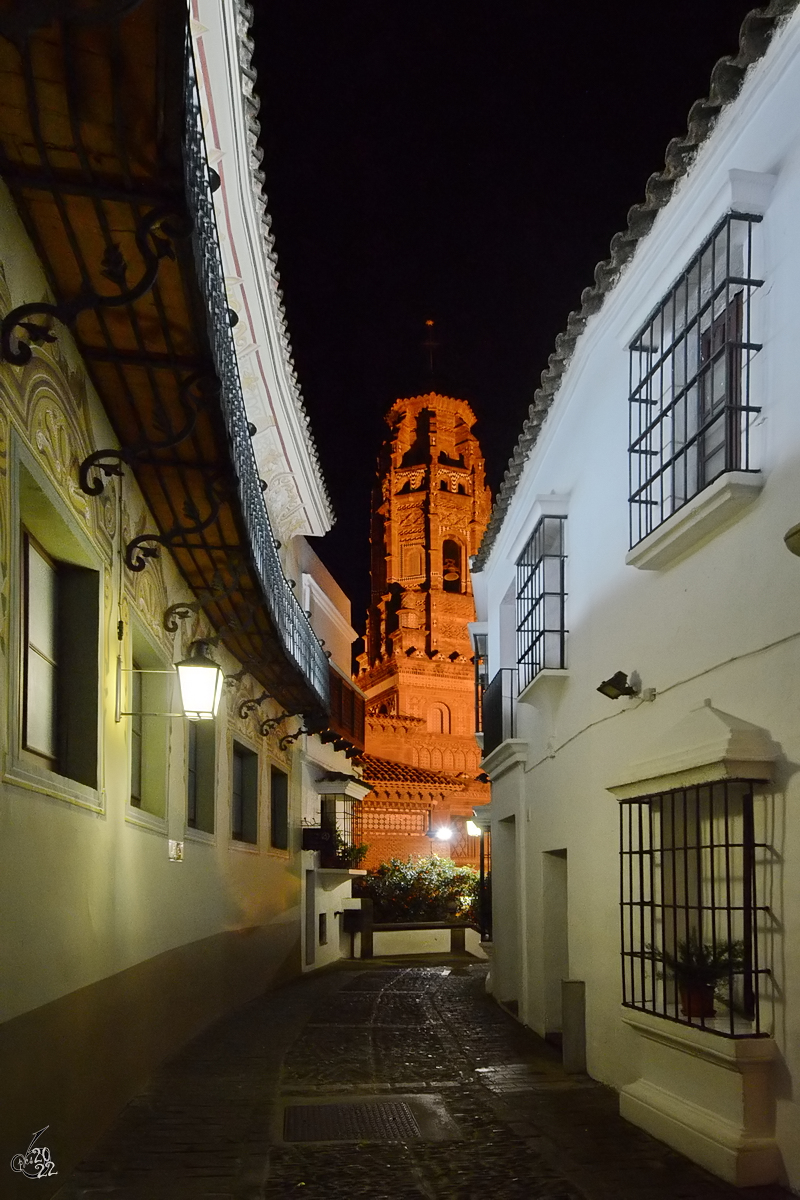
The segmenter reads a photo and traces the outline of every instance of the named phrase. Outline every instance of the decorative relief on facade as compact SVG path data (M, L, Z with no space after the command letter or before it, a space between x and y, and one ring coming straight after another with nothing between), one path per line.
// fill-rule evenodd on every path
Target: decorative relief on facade
M396 516L396 532L398 539L402 542L412 540L422 542L425 534L425 525L424 514L419 507L401 509Z
M171 654L173 640L164 628L164 613L170 603L169 595L164 575L164 559L159 555L152 559L147 571L133 573L125 571L124 584L131 598L131 604L157 642ZM152 526L149 514L143 509L135 519L131 516L127 500L122 500L122 538L125 543L145 533Z
M47 465L48 473L77 514L87 523L91 522L90 504L87 498L80 490L77 484L78 465L88 451L79 454L73 448L72 437L63 412L56 404L53 398L45 395L36 403L32 423L32 435L34 444Z

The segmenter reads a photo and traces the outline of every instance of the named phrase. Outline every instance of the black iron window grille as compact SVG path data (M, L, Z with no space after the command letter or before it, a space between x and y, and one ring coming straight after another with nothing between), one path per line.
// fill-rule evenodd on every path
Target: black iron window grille
M750 782L728 780L625 801L620 804L620 911L623 1002L625 1006L728 1037L763 1036L759 1003L769 971L763 964L769 908L757 902L757 877L766 860L766 842L756 840L753 790Z
M566 666L565 585L565 570L566 558L564 550L565 517L545 516L538 522L517 563L516 620L517 654L520 692L544 669L562 669Z
M629 451L630 493L630 545L635 546L685 504L725 472L754 470L751 459L752 426L759 409L750 403L751 362L762 345L752 339L752 297L764 281L753 276L753 230L760 217L729 213L715 229L630 344L630 428Z
M320 826L326 836L325 841L327 848L323 853L322 866L359 867L364 854L363 845L363 825L361 801L343 795L322 795L320 803L321 807Z
M483 756L487 756L506 740L514 738L516 734L516 706L518 691L518 673L516 669L505 668L498 671L484 692L482 700Z

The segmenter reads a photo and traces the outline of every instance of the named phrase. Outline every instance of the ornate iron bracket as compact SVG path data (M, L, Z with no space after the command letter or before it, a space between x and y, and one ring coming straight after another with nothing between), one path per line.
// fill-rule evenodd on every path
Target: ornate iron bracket
M176 525L163 534L142 534L128 542L125 552L125 563L129 570L136 572L144 570L148 560L158 556L160 547L172 548L181 544L186 538L203 532L216 520L225 498L224 489L220 492L219 487L220 480L209 482L205 489L210 508L208 515L202 519L197 508L192 501L187 501L184 506L184 515L195 523L191 525Z
M245 561L242 555L231 555L227 562L233 572L233 582L226 584L219 570L215 570L210 585L206 588L198 588L195 592L195 599L177 602L164 611L163 624L165 630L172 633L177 632L178 622L189 618L198 612L222 601L243 588L240 573L245 567Z
M139 462L153 462L155 452L173 448L188 438L193 432L200 412L214 396L218 396L221 385L216 375L196 372L184 379L180 389L181 403L187 418L180 430L156 441L144 441L132 447L103 449L94 452L85 458L79 468L79 486L84 493L90 496L99 496L104 489L103 477L122 476L122 463L130 465ZM157 416L155 423L165 430L166 422ZM93 472L100 473L92 479ZM198 394L191 394L195 388Z
M258 697L247 699L241 702L238 711L239 717L243 719L256 712L263 703L273 697L265 690ZM303 714L286 711L276 716L259 721L259 732L262 736L266 736L274 729L292 716L299 716Z
M198 612L201 606L199 601L183 601L171 605L165 610L163 618L163 627L167 632L174 633L178 631L178 622L190 618Z
M31 317L48 317L69 326L82 311L89 309L122 307L134 302L150 291L156 279L161 261L164 257L174 258L173 240L189 235L192 231L191 223L187 215L166 207L159 207L144 215L134 234L137 247L144 263L143 275L133 286L127 287L127 264L118 246L110 243L103 257L101 273L120 288L118 295L103 295L87 285L72 299L53 304L37 301L17 306L7 314L0 325L0 358L17 366L24 366L33 358L30 343L53 342L56 336L49 327L27 319ZM23 330L29 341L21 341L14 330Z
M258 697L244 700L239 707L238 714L240 719L244 719L249 715L254 712L267 700L273 697L265 690Z
M285 712L275 717L266 719L259 724L259 733L263 736L267 736L272 730L295 714Z
M298 740L300 736L313 732L303 726L294 733L285 735L280 739L279 748L282 752L288 749L289 745Z

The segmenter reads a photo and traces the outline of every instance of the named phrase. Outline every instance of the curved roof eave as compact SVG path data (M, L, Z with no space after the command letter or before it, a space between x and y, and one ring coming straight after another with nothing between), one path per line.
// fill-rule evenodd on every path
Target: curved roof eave
M255 88L257 73L253 63L254 44L250 32L254 11L248 0L213 0L213 17L227 32L226 73L230 78L218 81L219 96L241 106L233 115L234 123L241 123L244 137L235 152L243 161L237 164L248 180L242 199L251 203L250 224L255 226L258 245L249 248L250 257L259 256L254 268L262 280L252 296L242 296L248 317L257 322L260 315L251 311L254 306L262 308L264 368L274 378L275 396L265 383L264 407L272 411L280 444L279 456L285 460L288 473L293 479L304 514L306 528L286 529L284 533L302 532L320 536L333 525L335 518L297 376L289 336L272 229L265 191L265 175L261 165L263 154L260 144L260 101ZM190 0L191 15L199 24L194 37L202 38L208 11L202 0ZM239 251L243 256L249 252L245 242ZM213 85L208 71L208 86Z

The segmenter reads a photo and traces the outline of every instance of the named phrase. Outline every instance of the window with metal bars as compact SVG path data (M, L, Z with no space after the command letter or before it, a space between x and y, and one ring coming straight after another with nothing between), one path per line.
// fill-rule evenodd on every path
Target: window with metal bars
M728 471L754 471L751 453L752 424L760 409L750 403L751 362L762 345L754 340L752 298L764 280L754 277L754 227L761 217L730 213L719 223L630 345L630 545L635 546L708 485Z
M517 657L520 692L544 669L562 669L566 666L565 583L565 568L564 535L566 518L561 516L544 516L538 522L517 563L516 616Z
M322 795L320 800L321 808L321 828L329 835L327 840L328 850L323 853L322 866L344 866L359 867L363 854L358 853L363 841L362 803L351 797L340 795Z
M620 805L620 907L623 1005L729 1037L762 1036L759 1000L768 970L761 962L768 907L757 903L757 874L766 843L756 840L753 788L751 782L727 780L624 801Z

